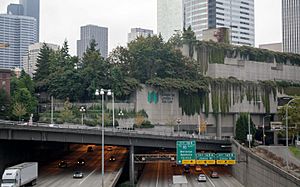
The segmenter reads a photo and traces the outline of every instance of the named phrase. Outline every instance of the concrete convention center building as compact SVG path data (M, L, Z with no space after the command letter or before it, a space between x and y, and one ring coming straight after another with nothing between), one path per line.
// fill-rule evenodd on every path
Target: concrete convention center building
M143 85L142 89L133 94L129 104L119 103L115 103L115 108L138 111L145 110L148 116L148 120L153 124L167 125L177 127L177 119L180 119L180 129L198 131L200 123L205 123L205 131L201 134L220 137L229 137L234 136L235 129L235 125L240 113L250 113L252 119L256 127L261 127L263 122L263 117L270 114L272 120L277 120L273 117L277 114L278 103L278 99L295 94L287 90L298 90L297 94L300 93L299 88L291 86L292 89L286 88L283 90L278 87L274 87L268 82L273 81L300 82L300 67L299 63L295 63L291 60L281 61L274 59L262 60L254 56L243 56L238 52L233 56L228 57L224 56L221 63L217 63L207 56L209 50L200 50L194 46L194 52L192 58L199 63L200 63L204 70L202 74L215 80L210 83L208 96L199 95L187 96L176 90L171 89L165 90L147 85ZM199 106L199 110L196 109L194 113L189 113L189 111L197 101L207 97L207 102ZM185 44L181 50L185 56L189 57L189 47ZM271 118L265 119L266 125ZM259 49L249 48L249 50L261 50ZM235 83L245 85L235 86ZM252 59L257 58L257 60Z

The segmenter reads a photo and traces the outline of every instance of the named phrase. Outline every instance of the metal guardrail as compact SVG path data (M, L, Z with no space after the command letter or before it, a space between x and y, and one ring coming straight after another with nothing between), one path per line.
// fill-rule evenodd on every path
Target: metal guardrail
M228 141L231 139L229 138L211 136L197 135L187 134L184 132L174 132L160 131L140 130L127 130L115 128L114 129L110 127L105 127L104 130L106 132L128 134L135 135L133 134L140 135L147 135L163 137L173 137L185 139L184 138L199 140L219 140ZM95 127L85 126L73 124L60 124L56 126L52 126L49 124L45 123L41 123L33 122L30 126L29 123L19 122L14 121L0 120L0 124L13 125L24 126L28 126L28 127L32 126L49 128L70 129L92 130L102 131L102 127Z

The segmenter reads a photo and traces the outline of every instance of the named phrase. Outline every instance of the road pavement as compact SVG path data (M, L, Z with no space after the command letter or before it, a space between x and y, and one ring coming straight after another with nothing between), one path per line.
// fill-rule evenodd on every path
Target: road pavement
M223 166L214 166L202 167L203 171L207 177L207 182L198 182L197 180L199 173L194 170L194 166L190 168L190 173L185 174L183 172L183 166L178 166L172 167L172 163L166 163L159 162L153 163L146 164L142 174L138 182L137 187L165 187L172 186L172 175L181 175L183 174L187 177L188 183L188 187L196 187L200 186L207 187L243 187L243 185L241 184L230 174L229 169ZM219 178L213 178L208 177L212 170L218 172Z
M37 183L37 187L62 187L81 186L85 187L90 186L101 186L101 146L93 146L94 152L87 152L87 145L81 145L73 149L75 149L71 154L66 156L60 160L55 161L40 167L39 172L39 177ZM119 147L114 146L112 151L107 151L106 152L107 148L105 148L105 170L104 181L105 187L111 186L117 176L118 173L123 166L125 162L127 150L125 148ZM79 170L84 173L84 177L80 179L74 179L73 176L74 172ZM68 161L68 168L59 168L58 163L62 160ZM84 166L79 166L76 164L79 158L85 159L86 165ZM113 154L116 158L116 161L109 161L109 159Z

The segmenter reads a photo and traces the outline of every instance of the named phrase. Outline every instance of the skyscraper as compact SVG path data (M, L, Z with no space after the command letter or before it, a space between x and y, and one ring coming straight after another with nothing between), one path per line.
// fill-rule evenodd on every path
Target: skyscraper
M32 77L33 77L35 72L36 72L37 66L36 68L37 61L40 51L43 46L44 43L37 43L33 44L28 47L28 51L24 57L23 60L23 68L26 73ZM47 43L46 45L50 48L56 51L57 50L59 49L59 45L51 44Z
M40 24L40 1L38 0L20 0L20 4L23 5L24 9L24 15L27 16L34 17L36 19L37 23L37 41L39 41Z
M78 57L82 58L83 56L83 54L89 46L92 39L93 40L94 39L98 45L97 44L96 49L100 50L101 56L105 58L107 58L108 54L108 28L94 25L87 25L81 27L80 38L80 40L77 40L77 53Z
M35 18L31 17L14 15L0 14L0 43L4 43L9 44L9 48L0 49L0 68L7 68L5 69L14 68L22 68L22 58L26 53L30 44L36 43L36 22Z
M7 14L14 15L24 15L24 9L23 5L17 4L9 4L7 8Z
M178 6L174 6L172 11L179 13L181 12L181 20L177 19L173 19L171 15L168 11L170 6L167 0L158 0L158 4L161 7L158 7L158 32L163 32L161 31L167 30L174 33L173 29L168 23L168 22L173 25L183 23L185 28L191 26L196 35L197 39L202 40L203 35L202 31L208 29L224 27L230 29L231 43L234 44L241 45L254 46L255 42L254 33L255 33L254 26L254 0L180 0L183 4L182 7ZM160 24L161 29L159 26L159 22L164 24ZM180 2L176 3L180 5ZM164 21L159 21L160 20L166 20Z
M146 37L150 35L151 37L153 34L153 30L138 28L131 28L131 32L129 33L128 34L128 43L129 43L134 40L138 37Z
M162 35L163 39L166 41L177 31L179 31L183 29L184 23L184 15L183 0L157 0L157 33Z
M296 53L300 54L300 1L298 0L282 0L282 13L283 33L283 51L285 52Z

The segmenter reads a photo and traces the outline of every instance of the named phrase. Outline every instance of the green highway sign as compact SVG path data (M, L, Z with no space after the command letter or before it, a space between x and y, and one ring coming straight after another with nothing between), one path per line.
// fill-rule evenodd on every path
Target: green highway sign
M177 164L195 164L196 162L196 142L194 141L177 141L176 144L176 154L177 152L176 158Z
M197 159L196 163L198 164L205 165L215 164L215 154L213 153L198 153L197 155Z
M198 153L197 156L197 160L215 160L215 153Z
M216 163L222 165L226 165L224 164L231 165L236 164L236 154L234 153L217 153L216 156Z
M236 156L235 153L217 153L216 156L216 160L236 160Z

